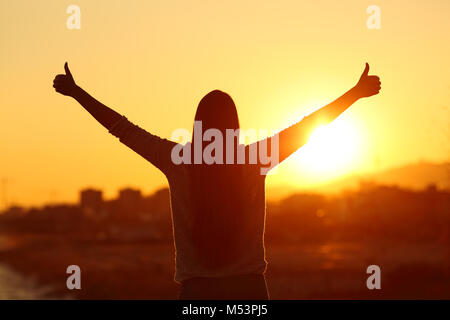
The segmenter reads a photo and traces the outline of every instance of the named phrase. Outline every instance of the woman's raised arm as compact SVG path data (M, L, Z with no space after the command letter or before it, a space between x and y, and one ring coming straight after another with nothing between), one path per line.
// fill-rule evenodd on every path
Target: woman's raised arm
M122 116L115 111L101 103L76 84L66 61L64 66L65 74L58 74L53 81L53 86L57 92L67 96L73 97L76 100L101 124L109 130L110 130L115 123L120 120Z
M59 74L54 78L53 86L57 92L75 99L101 124L112 134L120 139L121 142L143 157L157 167L166 174L172 163L170 158L171 150L176 143L158 137L148 132L127 120L126 118L110 108L104 105L94 98L81 88L77 86L66 62L64 66L65 70L65 74Z
M305 117L300 121L293 125L281 131L274 136L257 143L265 142L269 146L273 146L271 140L275 137L278 141L278 147L279 159L278 163L280 163L301 147L306 143L311 132L320 124L328 124L334 120L360 98L367 97L378 94L381 88L380 80L378 76L368 76L369 66L366 62L365 69L356 85L336 100Z

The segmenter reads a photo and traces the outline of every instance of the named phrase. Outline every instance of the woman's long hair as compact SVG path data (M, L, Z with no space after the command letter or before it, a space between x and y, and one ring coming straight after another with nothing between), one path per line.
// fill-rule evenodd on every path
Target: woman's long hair
M226 129L239 129L239 122L236 107L231 97L218 89L207 94L200 102L195 115L195 121L202 121L202 133L211 128L218 129L222 133L223 149L223 164L205 164L203 159L202 164L191 164L190 177L190 186L193 214L191 233L193 242L199 263L209 267L226 265L232 262L239 254L239 241L241 237L243 208L242 190L243 174L242 165L236 164L237 150L239 138L235 138L233 143L235 164L226 164L226 140ZM194 151L196 147L195 132L198 128L194 125L191 154L192 160L194 160ZM202 156L204 147L212 142L200 142L202 146Z

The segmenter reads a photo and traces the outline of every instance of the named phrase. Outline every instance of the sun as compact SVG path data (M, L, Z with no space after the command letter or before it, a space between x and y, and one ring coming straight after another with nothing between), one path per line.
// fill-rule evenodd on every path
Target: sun
M301 148L301 156L298 158L302 166L316 176L332 178L350 170L356 161L359 144L359 137L358 132L355 127L350 122L343 119L339 119L327 125L321 125L314 130L311 134L306 145Z

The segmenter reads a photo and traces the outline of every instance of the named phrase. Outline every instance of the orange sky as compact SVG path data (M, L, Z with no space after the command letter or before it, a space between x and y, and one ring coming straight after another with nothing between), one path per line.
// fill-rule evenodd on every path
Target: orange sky
M237 103L242 128L279 130L336 98L356 83L366 61L371 64L371 73L381 76L382 90L380 95L360 101L341 116L336 125L350 152L343 158L337 158L331 149L327 155L331 162L318 166L307 150L301 150L283 164L268 181L271 186L287 185L306 187L326 182L352 173L373 171L420 160L443 161L449 159L450 96L449 92L450 50L450 2L446 0L418 1L383 0L307 1L81 1L12 1L0 0L1 59L0 88L0 139L1 153L0 178L7 179L7 202L29 205L55 201L76 201L78 189L88 186L102 188L108 197L115 195L119 187L135 186L148 193L167 182L163 175L112 137L74 101L53 92L52 81L55 75L63 72L63 64L67 60L77 83L103 102L154 134L169 138L176 128L191 128L196 106L203 95L216 88L228 92ZM81 9L81 30L68 30L66 26L68 4L78 4ZM376 3L381 9L381 30L368 30L366 7Z

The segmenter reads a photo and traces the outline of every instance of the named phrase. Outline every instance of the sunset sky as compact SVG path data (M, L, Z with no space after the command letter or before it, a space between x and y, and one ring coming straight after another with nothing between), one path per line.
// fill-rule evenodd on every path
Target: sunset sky
M350 174L380 170L421 160L440 162L450 159L450 38L450 0L407 0L223 1L129 1L97 0L47 1L0 0L1 59L0 88L0 177L7 188L7 203L38 205L49 202L76 201L79 189L90 186L104 189L106 197L113 197L119 188L127 186L137 187L148 193L166 184L165 178L159 171L108 134L85 110L72 99L55 93L51 85L55 75L64 72L63 65L67 60L77 84L101 101L152 133L169 139L174 129L185 128L191 130L195 111L200 99L211 90L219 89L231 94L238 108L241 127L276 131L284 128L333 100L356 84L366 61L371 65L370 74L380 75L382 86L380 95L359 101L328 128L316 132L309 145L282 164L277 173L268 178L269 197L271 187L287 185L302 188L319 185ZM76 3L81 9L81 30L68 30L66 7ZM367 6L377 4L381 10L381 30L367 29Z

